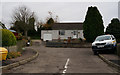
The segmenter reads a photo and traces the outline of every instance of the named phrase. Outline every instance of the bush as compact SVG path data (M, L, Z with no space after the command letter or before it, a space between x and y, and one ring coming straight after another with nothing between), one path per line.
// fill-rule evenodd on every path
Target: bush
M17 42L17 51L22 52L23 51L23 47L27 46L26 45L26 40L21 40Z
M78 39L81 41L83 41L83 39L81 38Z
M6 29L0 29L1 32L2 30L2 46L9 46L7 47L12 46L16 44L16 38L12 32Z
M120 42L120 22L118 18L114 18L110 21L112 22L107 26L105 34L106 32L106 34L110 34L114 35L117 40L117 42Z
M7 56L7 59L12 59L13 58L20 57L21 56L21 52L9 52Z
M120 43L120 38L116 39L117 41L117 43Z
M36 36L37 35L37 31L35 30L29 30L28 32L28 36ZM39 35L40 35L40 34L39 33Z
M22 40L22 36L23 37L21 33L18 33L18 36L16 36L17 40Z
M118 43L117 46L117 55L120 56L120 43Z

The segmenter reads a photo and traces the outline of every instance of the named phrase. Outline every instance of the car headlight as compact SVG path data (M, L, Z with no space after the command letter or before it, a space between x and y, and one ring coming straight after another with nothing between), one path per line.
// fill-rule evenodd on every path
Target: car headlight
M112 45L113 44L117 41L112 41Z
M95 46L95 43L92 43L92 46Z
M107 42L107 45L111 44L115 44L116 41L111 41L113 42Z

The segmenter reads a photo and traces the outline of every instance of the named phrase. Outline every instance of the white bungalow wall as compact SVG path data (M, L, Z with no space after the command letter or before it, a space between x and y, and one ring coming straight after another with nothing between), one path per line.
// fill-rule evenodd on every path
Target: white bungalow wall
M52 39L58 39L60 36L60 39L67 39L69 37L73 37L73 33L71 33L75 30L65 30L65 35L59 35L59 30L42 30L41 33L41 39L43 39L45 37L42 35L47 34L52 34ZM78 38L83 38L81 39L85 38L83 36L83 30L78 30L79 34L78 32Z

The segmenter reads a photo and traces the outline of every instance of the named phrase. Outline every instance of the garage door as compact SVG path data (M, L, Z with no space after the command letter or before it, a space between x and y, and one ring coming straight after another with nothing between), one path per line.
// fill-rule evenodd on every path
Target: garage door
M43 41L48 41L46 40L51 41L52 41L52 34L47 34L49 33L45 34L44 33Z

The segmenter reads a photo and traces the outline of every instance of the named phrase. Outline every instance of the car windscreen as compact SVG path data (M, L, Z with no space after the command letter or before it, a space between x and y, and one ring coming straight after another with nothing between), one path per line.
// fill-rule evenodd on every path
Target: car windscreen
M110 40L112 38L109 36L98 36L95 41L99 41Z

